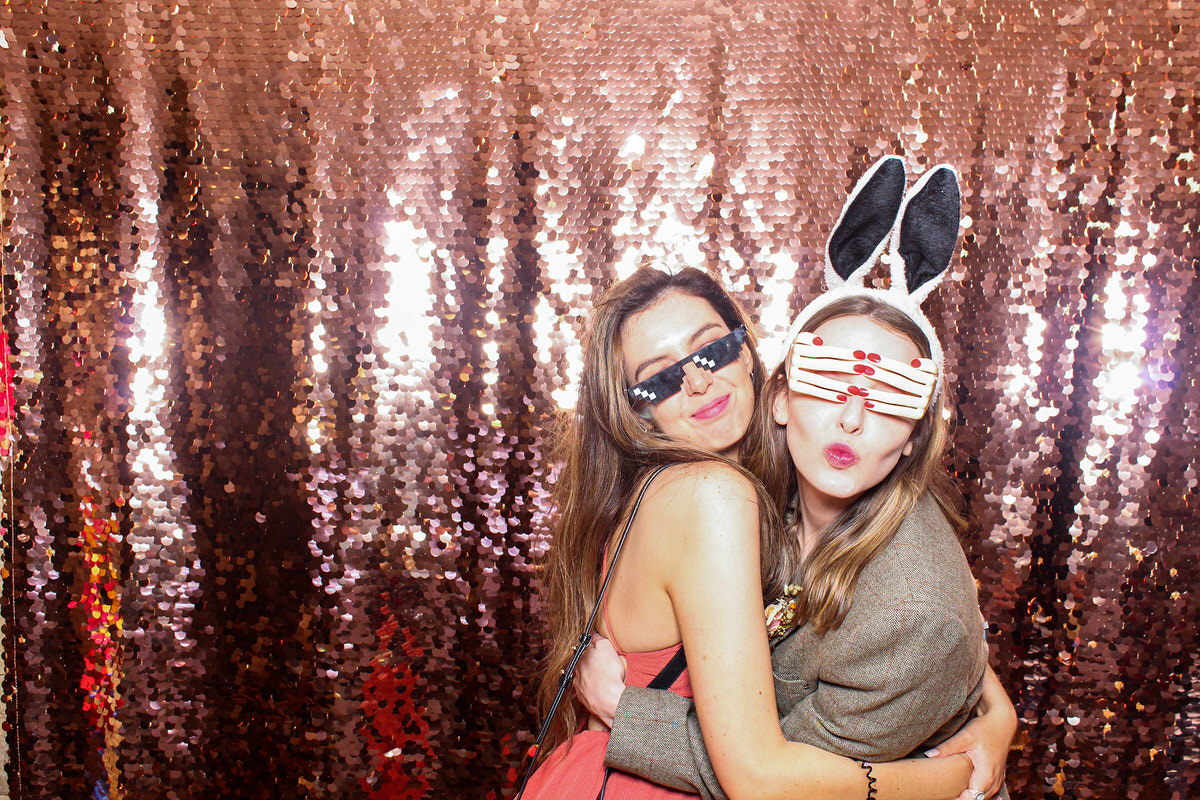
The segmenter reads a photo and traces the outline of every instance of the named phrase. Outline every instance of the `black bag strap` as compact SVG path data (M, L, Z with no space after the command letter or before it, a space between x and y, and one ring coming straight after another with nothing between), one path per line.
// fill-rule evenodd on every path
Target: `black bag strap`
M655 469L645 481L632 507L629 518L618 541L609 567L599 590L596 601L579 640L574 648L572 657L559 680L559 687L537 736L530 752L531 760L515 796L513 800L520 800L528 780L532 773L543 743L555 714L567 690L573 682L576 667L583 654L590 645L593 637L593 625L605 593L611 579L628 533L645 494L651 482L670 465L662 465Z
M653 689L668 689L686 668L687 663L684 649L681 647L670 660L646 687Z

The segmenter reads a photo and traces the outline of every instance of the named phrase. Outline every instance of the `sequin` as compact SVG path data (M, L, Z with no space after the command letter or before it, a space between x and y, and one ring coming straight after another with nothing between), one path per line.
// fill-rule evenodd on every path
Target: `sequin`
M2 308L0 430L6 546L3 594L7 791L15 797L502 797L535 729L530 691L545 628L538 566L548 545L549 428L576 403L582 323L599 290L649 256L711 269L754 311L768 362L777 358L792 313L821 288L824 244L852 179L883 153L900 153L915 176L944 161L960 169L965 194L961 259L926 307L942 329L955 429L951 465L963 491L993 664L1017 705L1022 730L1007 775L1013 797L1186 798L1198 794L1200 720L1197 495L1196 209L1200 10L1180 0L1039 4L1009 0L888 3L414 2L295 0L174 5L107 1L5 5L0 15L0 92Z

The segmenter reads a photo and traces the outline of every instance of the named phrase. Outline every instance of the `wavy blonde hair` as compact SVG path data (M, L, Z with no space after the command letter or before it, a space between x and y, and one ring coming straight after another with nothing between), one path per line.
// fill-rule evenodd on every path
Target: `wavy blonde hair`
M574 647L595 604L605 548L627 517L633 497L649 472L660 465L707 461L726 463L751 479L759 494L764 593L773 596L783 589L792 567L778 563L771 555L785 552L787 536L759 482L743 467L717 454L687 446L647 427L628 401L620 336L625 321L671 292L706 299L730 329L744 324L750 334L751 375L756 397L762 394L766 372L755 348L753 328L739 304L708 274L690 267L671 274L645 265L631 276L611 286L592 309L583 341L583 367L576 409L561 418L555 438L555 459L562 467L552 491L557 514L553 527L553 543L544 566L544 580L547 585L551 642L538 692L540 714L545 715L556 693L561 671L570 661ZM577 698L564 699L541 751L546 754L576 731L585 714ZM772 420L753 414L747 439L762 440Z
M859 575L869 562L888 545L898 528L923 494L930 493L958 535L967 528L960 512L962 497L942 463L949 437L949 424L944 409L944 392L939 392L913 430L911 455L902 457L885 479L858 498L822 532L807 558L798 564L796 581L804 588L797 611L797 624L811 623L820 635L838 627L850 609ZM787 447L785 426L774 424L762 440L745 443L745 466L761 478L780 518L796 520L799 511L797 475ZM897 308L868 296L854 296L829 304L804 325L804 331L811 331L832 318L862 315L913 341L923 358L931 355L928 341L917 325ZM756 415L771 419L771 405L776 394L788 391L784 363L774 370L756 408Z

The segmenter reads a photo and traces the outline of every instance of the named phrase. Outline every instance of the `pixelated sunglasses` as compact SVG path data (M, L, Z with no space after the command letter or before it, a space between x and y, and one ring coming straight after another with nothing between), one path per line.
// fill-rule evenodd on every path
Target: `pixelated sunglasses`
M684 368L689 362L711 372L727 366L739 357L747 332L745 326L739 326L728 334L703 347L681 360L667 367L628 389L627 394L635 408L657 404L680 391L685 377Z

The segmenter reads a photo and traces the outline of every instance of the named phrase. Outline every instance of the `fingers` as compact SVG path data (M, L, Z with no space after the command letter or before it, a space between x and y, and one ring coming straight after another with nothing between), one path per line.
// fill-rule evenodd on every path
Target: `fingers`
M968 782L968 800L985 800L996 795L1003 784L1005 766L1003 761L995 763L989 761L986 752L979 748L965 751L972 763L972 772Z
M987 793L975 787L990 786L992 777L991 771L981 758L979 752L967 752L972 764L972 772L969 778L967 793L971 796L969 800L983 800Z
M1000 768L993 776L992 781L989 785L986 791L986 798L997 796L1004 784L1005 769L1002 764Z
M617 652L611 641L605 637L599 635L595 635L592 644L592 648L597 654L604 655L612 654L617 656Z
M577 664L574 688L577 695L588 710L607 726L611 727L624 685L625 665L624 660L609 640L596 636Z
M972 787L972 784L969 784L967 789L959 795L957 800L985 800L994 796L998 791L998 787L988 790L979 790Z
M1002 764L999 768L990 767L983 762L978 763L973 759L973 770L968 782L968 788L964 794L964 800L984 800L995 796L1003 785L1004 769ZM985 787L980 789L975 787Z
M980 744L969 728L964 728L954 735L934 748L924 752L927 757L942 757L962 753L966 753Z

